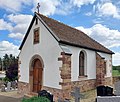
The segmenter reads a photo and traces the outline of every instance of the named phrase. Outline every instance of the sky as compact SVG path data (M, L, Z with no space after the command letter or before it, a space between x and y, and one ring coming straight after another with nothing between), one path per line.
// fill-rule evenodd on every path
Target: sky
M56 20L63 23L78 29L84 32L92 38L103 45L111 50L115 53L113 56L113 65L120 65L120 0L0 0L0 57L1 57L5 54L14 54L12 55L18 56L19 52L19 47L22 41L31 21L35 11L37 11L36 7L38 2L40 5L40 13Z

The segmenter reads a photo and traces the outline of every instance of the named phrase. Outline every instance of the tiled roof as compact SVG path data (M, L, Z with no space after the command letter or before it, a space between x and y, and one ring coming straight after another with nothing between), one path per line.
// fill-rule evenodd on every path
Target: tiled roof
M42 15L43 14L40 14L36 13L36 14L40 19L44 25L48 28L49 31L52 31L52 35L57 39L59 43L67 44L70 45L80 47L89 49L101 52L110 53L108 54L113 54L113 52L108 49L91 38L87 35L81 31L76 29L64 24L52 19ZM23 43L21 47L19 48L23 48L22 47L24 43ZM25 41L25 40L26 39L22 40Z
M81 31L76 29L64 24L52 19L47 17L40 14L38 14L40 17L54 33L60 40L59 42L67 43L68 44L81 47L95 50L104 52L109 53L113 53L113 52L106 48L102 45L97 42Z

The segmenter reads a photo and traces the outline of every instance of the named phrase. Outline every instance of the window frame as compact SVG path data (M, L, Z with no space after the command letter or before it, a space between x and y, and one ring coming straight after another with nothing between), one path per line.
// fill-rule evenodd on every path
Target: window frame
M79 58L79 76L85 76L85 55L83 51L80 51Z
M36 16L35 21L35 25L39 24L38 23L38 18Z
M36 44L40 42L40 28L38 27L39 28L35 28L33 31L33 44ZM36 33L37 32L39 33Z

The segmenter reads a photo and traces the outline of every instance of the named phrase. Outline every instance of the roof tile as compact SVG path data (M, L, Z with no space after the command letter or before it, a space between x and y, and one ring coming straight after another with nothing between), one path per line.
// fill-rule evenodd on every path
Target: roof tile
M96 41L91 38L87 35L81 31L76 29L64 24L59 22L55 20L42 15L43 14L38 14L40 18L44 21L45 25L46 23L47 25L54 33L60 40L60 42L62 42L76 46L80 46L81 47L90 49L102 52L106 52L107 53L112 54L114 53L102 45L100 44Z

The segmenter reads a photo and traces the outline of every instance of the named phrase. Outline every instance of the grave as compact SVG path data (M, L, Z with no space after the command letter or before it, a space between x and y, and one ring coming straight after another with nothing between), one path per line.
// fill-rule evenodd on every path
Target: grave
M7 91L9 92L11 89L11 82L8 82L7 85Z
M80 102L81 95L80 92L80 88L76 87L75 88L73 92L71 92L71 96L73 96L75 100L75 102ZM62 99L58 98L58 102L69 102L71 101L66 99L63 101Z
M53 102L53 95L45 90L42 90L38 92L38 96L40 96L48 98L50 101L51 102Z
M105 96L99 97L98 95L97 100L97 102L120 102L120 96Z
M97 96L113 96L114 95L113 92L113 88L108 86L98 86L97 89Z
M11 84L12 88L15 90L17 86L17 82L16 81L12 81Z
M5 85L3 85L5 84L1 85L1 92L5 92L6 90L5 89Z
M75 88L74 92L71 92L71 95L75 98L75 102L80 102L80 88L76 87Z

